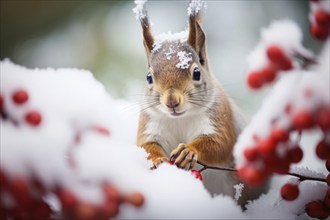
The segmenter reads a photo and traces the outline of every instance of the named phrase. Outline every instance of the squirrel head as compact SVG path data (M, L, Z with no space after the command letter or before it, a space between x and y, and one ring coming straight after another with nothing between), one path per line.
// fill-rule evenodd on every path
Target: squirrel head
M207 110L213 102L212 80L209 71L206 49L206 36L200 25L200 10L193 9L189 15L189 27L187 31L174 35L170 37L165 34L159 36L155 38L152 34L146 10L144 8L144 16L140 17L140 20L143 32L143 42L146 52L149 70L146 77L147 83L145 98L146 110L153 113L164 113L171 117L178 117Z

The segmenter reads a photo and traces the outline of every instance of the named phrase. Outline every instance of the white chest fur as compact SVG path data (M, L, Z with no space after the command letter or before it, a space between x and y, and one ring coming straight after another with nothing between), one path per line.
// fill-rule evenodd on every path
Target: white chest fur
M197 137L201 135L209 135L214 133L215 131L210 120L207 116L200 115L189 115L185 117L171 118L167 116L163 115L157 115L157 117L153 117L153 120L149 120L146 126L145 135L146 133L148 141L155 141L159 143L163 147L166 152L168 156L174 148L175 148L181 143L189 143L193 141Z

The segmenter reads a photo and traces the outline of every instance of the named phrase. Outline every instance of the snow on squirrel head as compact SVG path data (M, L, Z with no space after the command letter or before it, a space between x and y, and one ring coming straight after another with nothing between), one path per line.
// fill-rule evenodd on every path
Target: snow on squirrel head
M147 13L145 6L146 1L135 1L136 6L133 10L136 14L141 23L143 34L143 41L147 57L149 70L146 77L147 83L146 95L145 96L146 108L149 113L161 113L173 117L183 117L187 115L207 110L211 106L212 102L211 96L213 95L211 77L209 71L206 49L206 37L200 25L200 11L204 6L203 2L196 0L192 0L188 8L189 26L187 31L174 34L170 33L153 36Z

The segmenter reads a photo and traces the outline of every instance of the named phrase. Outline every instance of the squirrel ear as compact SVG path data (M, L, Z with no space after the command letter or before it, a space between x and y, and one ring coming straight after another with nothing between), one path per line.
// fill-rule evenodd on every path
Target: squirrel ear
M199 57L199 60L202 66L205 66L203 67L208 68L206 50L206 38L205 34L200 25L198 19L199 21L199 13L197 16L191 15L189 18L189 29L188 42L193 48L195 50Z
M147 16L144 17L140 19L140 20L143 32L143 43L146 51L148 62L149 65L149 57L153 47L154 41L154 39L151 30L148 18Z

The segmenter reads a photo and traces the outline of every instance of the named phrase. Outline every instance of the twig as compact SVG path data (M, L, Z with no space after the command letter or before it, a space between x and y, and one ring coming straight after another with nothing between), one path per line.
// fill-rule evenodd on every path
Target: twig
M317 181L326 183L326 179L322 178L313 177L301 175L302 174L292 173L290 172L286 174L291 176L298 177L300 182L308 180L313 181ZM237 170L233 168L227 168L221 167L209 166L199 161L196 162L202 166L204 166L198 171L201 172L202 172L207 169L211 169L225 171L233 172L237 172Z

